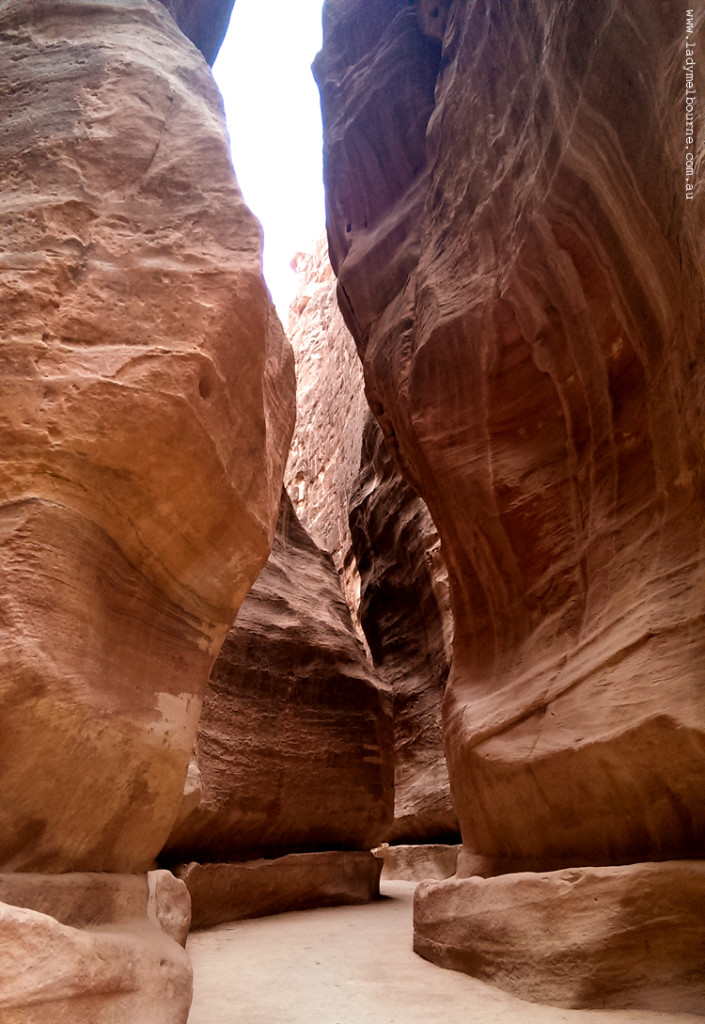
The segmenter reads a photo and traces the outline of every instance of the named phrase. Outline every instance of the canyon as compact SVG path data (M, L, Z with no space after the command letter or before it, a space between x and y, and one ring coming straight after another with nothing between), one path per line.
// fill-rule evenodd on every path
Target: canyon
M221 99L210 73L234 0L7 0L0 10L0 76L3 80L0 407L0 660L0 1017L9 1023L187 1024L192 995L188 931L295 910L378 900L380 877L418 879L408 941L420 958L502 988L512 998L560 1007L705 1015L705 652L703 175L688 196L681 182L684 5L633 0L515 5L493 0L325 0L323 46L313 66L323 110L327 238L294 258L300 281L285 334L261 275L262 230L242 199L232 167ZM691 32L701 38L704 13L696 10Z

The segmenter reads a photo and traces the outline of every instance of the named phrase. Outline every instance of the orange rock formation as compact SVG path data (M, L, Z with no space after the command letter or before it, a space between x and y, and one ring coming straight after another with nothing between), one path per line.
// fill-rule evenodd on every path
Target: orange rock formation
M4 318L0 416L2 463L3 670L0 698L4 731L0 807L0 865L13 870L145 870L159 851L176 814L210 667L239 606L268 554L277 512L285 452L293 423L293 361L260 275L260 229L240 198L231 167L219 96L200 54L187 44L159 3L136 0L120 4L62 2L18 3L2 10L7 131L2 137L5 190L1 289Z
M215 663L196 740L201 797L189 813L188 804L164 851L170 860L243 861L260 856L274 857L297 851L345 849L367 851L389 835L393 802L392 695L367 660L356 635L331 558L314 544L294 514L288 495L283 490L279 521L270 559L247 597ZM318 885L313 874L312 893Z
M703 539L705 345L702 330L702 178L686 201L683 170L684 6L623 0L615 4L396 3L349 0L325 5L325 45L316 65L325 116L328 229L342 310L359 346L370 403L407 476L422 493L437 524L449 570L456 636L445 710L446 749L468 874L702 857L705 826L705 669ZM496 971L499 982L536 997L520 977ZM456 914L473 914L473 904L447 889ZM573 999L594 1002L600 995L567 987ZM616 867L612 877L615 893L625 883ZM658 971L656 948L644 969ZM702 982L689 979L705 1003Z
M297 363L297 422L284 478L300 519L317 543L330 552L343 581L346 598L365 638L376 669L392 689L394 697L394 826L385 838L413 842L457 835L458 823L451 804L440 722L444 685L448 672L452 626L447 581L437 533L423 501L402 478L365 400L361 365L351 336L336 305L334 277L322 239L311 253L297 255L299 287L290 311L289 332Z

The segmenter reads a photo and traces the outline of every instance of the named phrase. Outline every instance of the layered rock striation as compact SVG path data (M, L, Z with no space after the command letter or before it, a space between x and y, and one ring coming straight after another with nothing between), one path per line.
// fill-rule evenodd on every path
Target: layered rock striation
M703 178L687 193L683 164L686 7L625 1L593 4L412 3L349 1L325 4L325 46L315 65L324 109L328 232L342 311L359 347L370 404L406 475L425 499L439 531L449 572L456 641L445 707L446 751L465 850L460 870L467 874L604 865L617 894L624 881L616 865L698 857L705 837L703 490L705 479L702 416L705 375L700 272ZM498 981L536 998L519 976L497 970ZM448 891L457 915L472 913L472 906ZM595 1002L599 995L585 991L574 999Z
M307 851L334 850L367 851L388 836L393 807L392 695L385 683L376 676L355 633L331 557L316 546L301 525L284 490L271 557L248 596L214 666L198 732L196 751L201 793L188 802L163 854L170 861L229 862Z
M186 1024L192 995L192 971L184 949L190 921L190 898L185 884L166 871L152 871L145 876L84 873L57 875L12 874L0 875L0 1010L4 1024L54 1024L61 1019L76 1022L148 1021L152 1024Z
M276 519L285 453L293 423L293 361L260 273L260 228L243 203L231 168L220 98L205 63L157 0L11 2L0 13L4 110L0 147L4 172L0 291L4 310L0 415L2 466L0 561L2 568L2 748L0 814L0 865L7 870L58 871L81 870L144 871L159 851L176 816L209 670L239 606L267 557Z
M452 804L441 727L441 711L450 663L452 627L447 574L434 524L422 499L403 479L375 419L369 414L363 435L362 456L356 488L350 499L350 524L353 548L361 581L360 619L375 667L391 687L394 697L395 819L389 837L391 842L427 842L458 837L458 821Z
M369 410L364 394L362 371L353 340L344 322L336 301L336 282L327 254L325 238L321 237L310 253L297 253L294 262L298 277L297 293L289 310L288 335L295 355L297 391L297 417L285 474L285 483L299 519L317 545L331 554L355 620L359 621L359 577L352 548L349 521L350 499L359 473L363 433Z
M183 948L191 910L187 887L165 871L146 875L176 819L210 668L241 602L269 554L294 411L293 359L261 277L261 231L240 197L231 166L220 98L203 58L158 0L9 0L0 11L0 71L5 99L0 136L4 189L0 207L0 300L3 310L0 385L0 631L3 637L0 674L0 869L0 1001L0 1015L11 1024L72 1020L186 1022L191 998L191 970ZM193 4L186 20L195 32L204 4ZM186 5L169 5L182 22Z
M451 805L440 723L443 690L449 667L452 626L447 581L438 536L423 501L402 478L367 404L364 393L361 364L335 299L335 280L322 238L312 252L296 256L299 287L290 311L289 330L297 367L297 421L284 480L301 521L319 545L332 553L355 621L359 623L376 670L392 688L394 703L395 823L387 838L412 842L457 834L457 820Z

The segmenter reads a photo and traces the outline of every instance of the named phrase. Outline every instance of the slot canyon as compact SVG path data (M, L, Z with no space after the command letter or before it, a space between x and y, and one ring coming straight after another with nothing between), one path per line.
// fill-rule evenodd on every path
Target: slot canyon
M1 0L0 75L3 79L0 400L0 1018L3 1024L344 1024L390 1024L389 998L408 1024L551 1024L563 1021L682 1024L705 1016L705 144L702 111L705 7L664 0L324 0L322 47L312 66L322 108L326 236L294 258L299 287L283 327L262 276L262 231L239 191L213 66L234 0ZM287 993L306 989L308 937L318 920L336 978L361 950L384 981L367 989L372 1008L311 1011ZM265 1008L190 1009L209 936L238 945L244 986L255 985L262 956L278 967Z

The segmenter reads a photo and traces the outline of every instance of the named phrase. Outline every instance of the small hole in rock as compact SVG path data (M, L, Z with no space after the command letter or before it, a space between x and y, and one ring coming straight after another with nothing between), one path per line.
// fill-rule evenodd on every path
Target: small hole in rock
M212 389L210 382L206 378L202 378L199 382L198 388L200 396L204 399L208 398L210 396Z

